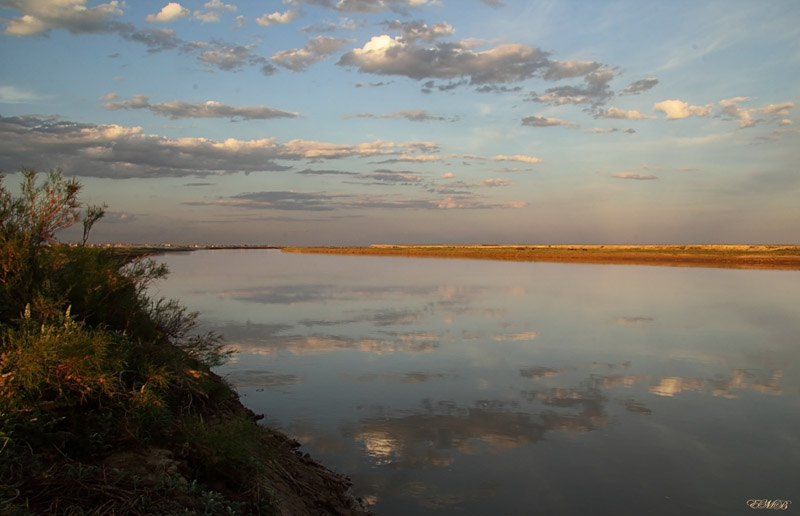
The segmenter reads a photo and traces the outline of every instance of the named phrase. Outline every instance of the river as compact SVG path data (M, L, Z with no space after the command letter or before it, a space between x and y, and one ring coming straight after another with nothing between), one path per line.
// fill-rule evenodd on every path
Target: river
M218 331L239 353L219 370L238 390L245 405L265 416L265 423L301 440L304 452L353 480L355 493L370 502L376 515L687 514L750 514L758 500L777 500L794 510L799 506L800 415L800 271L774 271L289 254L274 250L208 250L158 256L171 269L170 277L154 286L153 295L178 299L201 314L201 329Z

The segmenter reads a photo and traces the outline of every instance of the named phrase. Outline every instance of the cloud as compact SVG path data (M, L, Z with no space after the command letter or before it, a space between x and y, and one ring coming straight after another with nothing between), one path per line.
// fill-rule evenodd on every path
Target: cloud
M303 48L280 51L273 54L272 59L275 63L288 69L295 72L299 72L304 70L309 66L323 60L329 55L339 50L349 40L324 36L315 36L309 40Z
M542 96L534 92L531 96L534 102L547 103L555 105L574 104L587 104L595 107L603 104L614 95L607 84L615 77L612 69L606 66L593 66L597 64L592 62L570 67L561 66L561 75L555 72L551 74L552 80L566 77L571 73L577 73L584 70L589 70L584 77L585 86L559 86L547 89ZM548 68L544 75L549 74L552 69Z
M204 3L204 8L209 9L221 10L223 11L234 12L238 11L236 5L226 4L220 0L212 0Z
M233 46L217 41L209 42L192 42L184 46L186 51L196 51L198 60L209 67L215 67L224 71L237 71L246 65L251 66L260 66L263 74L268 76L278 71L265 57L254 54L255 44L243 46L239 45Z
M654 175L643 174L631 172L623 172L617 173L611 176L618 179L639 180L655 180L659 178Z
M566 127L577 127L575 124L556 118L545 117L541 115L536 115L522 118L522 126L541 127L563 126Z
M667 119L682 119L691 116L696 116L701 117L709 115L711 112L711 105L701 106L690 105L686 102L678 100L666 100L655 104L654 103L653 109L664 113L667 115Z
M23 13L21 17L6 19L4 33L10 35L23 37L23 36L46 35L53 29L64 29L74 34L85 33L107 33L118 30L119 23L110 20L123 14L120 3L116 0L92 7L86 7L86 0L34 0L30 1L12 0L3 1L3 7L17 10Z
M522 201L499 202L501 203L486 202L471 196L465 195L440 198L412 198L395 195L365 195L339 194L322 192L268 191L247 192L209 202L203 201L183 203L189 205L211 205L256 210L305 211L357 210L370 209L383 209L446 210L455 209L522 208L528 204Z
M585 76L601 68L602 64L591 61L579 61L561 62L557 60L552 60L549 65L543 76L544 80L555 81L565 79Z
M452 172L445 172L447 173L443 173L441 176L442 179L454 179L456 176L456 174Z
M488 188L509 186L512 184L510 180L499 178L489 178L479 182L477 186L482 187L490 187Z
M40 101L49 97L48 96L40 94L28 89L21 89L14 86L0 86L0 103L5 104L21 104Z
M337 30L342 30L353 31L365 25L364 20L353 20L352 18L342 17L337 24L330 21L326 21L316 25L312 25L301 28L298 32L313 32L324 33L333 32Z
M539 70L547 65L546 53L534 47L520 44L505 44L480 52L473 51L469 43L439 43L432 47L425 47L405 41L402 36L394 38L388 35L373 36L363 47L353 49L342 56L338 62L340 66L356 67L360 72L387 75L399 75L419 80L424 79L451 79L468 78L470 84L477 85L514 82L530 78Z
M504 3L500 0L479 0L483 3L490 6L495 7L503 7Z
M372 118L395 119L404 119L415 122L436 121L448 121L452 122L457 120L454 118L449 118L439 115L435 115L423 109L419 109L415 110L403 110L381 115L376 115L369 113L356 113L342 116L343 119L352 118Z
M299 113L279 110L263 106L232 106L209 100L203 103L193 103L178 101L156 104L150 104L147 96L137 95L130 101L108 102L103 106L107 109L113 111L121 109L146 109L160 116L166 116L174 120L184 118L228 118L232 121L237 120L244 120L282 118L293 118L298 117Z
M534 164L535 163L540 163L543 161L536 157L529 156L523 155L498 155L491 158L494 161L511 161Z
M637 132L631 128L622 129L616 128L594 128L590 131L593 133L600 134L610 133L623 132L629 134L633 134Z
M180 19L189 17L190 11L179 4L181 3L174 2L170 2L162 8L159 13L147 15L146 20L150 22L167 23Z
M659 83L658 79L654 78L648 78L636 81L630 85L620 92L620 95L636 95L644 91L650 90L654 87Z
M269 26L281 24L289 24L300 16L300 12L294 9L290 9L283 13L275 12L269 14L265 14L262 16L255 19L257 23L262 26Z
M421 41L431 43L439 38L453 35L455 32L453 26L446 22L437 23L430 27L421 20L417 21L405 22L397 20L383 22L386 30L401 31L400 39L405 42L414 43L412 42Z
M437 3L436 0L338 0L335 5L335 9L343 12L364 13L374 13L388 10L401 13L405 13L410 8L417 8Z
M138 30L134 29L133 26L125 25L119 27L118 33L123 39L134 42L144 44L147 48L147 52L152 54L167 50L178 48L185 48L186 43L176 35L174 31L170 29L158 28L146 28Z
M282 144L274 138L246 140L229 139L218 141L202 138L169 138L144 132L141 127L127 127L114 124L102 125L74 122L57 118L43 118L32 116L17 117L0 117L0 169L13 170L23 165L38 169L61 167L70 175L113 178L202 176L249 172L286 170L288 166L278 161L322 160L360 157L391 156L407 152L407 146L379 140L354 144L344 144L295 139Z
M617 119L652 119L657 118L654 116L643 114L635 110L625 110L611 106L604 112L602 111L597 115L604 118Z
M748 101L749 97L733 97L735 98L721 100L719 103L722 108L722 116L731 119L735 119L739 121L740 128L748 128L764 120L760 118L753 119L753 115L765 115L773 119L783 118L789 115L790 110L794 107L794 103L790 102L785 102L778 104L772 104L758 108L743 108L738 104ZM782 121L780 125L786 125Z
M370 179L381 182L388 183L413 184L423 182L423 177L413 172L407 172L387 170L378 170L374 172L358 174L358 177L364 179Z

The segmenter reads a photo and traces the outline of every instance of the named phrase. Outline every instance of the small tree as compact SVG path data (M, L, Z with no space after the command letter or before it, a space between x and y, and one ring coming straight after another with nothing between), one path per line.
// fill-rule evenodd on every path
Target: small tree
M34 169L22 168L21 194L16 198L5 188L0 175L0 286L0 316L11 317L19 316L19 308L53 295L45 291L53 285L44 280L42 247L54 243L56 232L71 226L81 218L81 209L77 198L82 186L77 180L64 178L60 169L51 170L41 184ZM88 238L88 234L92 226L104 213L105 205L101 206L89 206L84 217L84 243Z
M105 215L105 210L108 206L104 203L103 205L87 205L85 215L82 217L83 229L82 245L85 246L88 240L89 233L96 222Z

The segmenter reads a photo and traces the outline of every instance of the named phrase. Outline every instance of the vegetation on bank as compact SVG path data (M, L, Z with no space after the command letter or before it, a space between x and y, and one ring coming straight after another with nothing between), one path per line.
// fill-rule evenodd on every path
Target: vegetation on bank
M475 259L577 263L688 266L740 268L787 269L800 269L800 246L796 245L579 245L373 245L368 247L283 247L282 252L384 256Z
M176 301L150 298L146 287L166 274L166 268L141 253L57 244L54 233L76 223L84 223L84 245L93 224L102 217L104 207L83 207L78 203L79 184L52 171L42 183L33 170L23 170L21 196L13 197L0 180L0 514L8 516L51 515L212 515L308 513L297 481L311 469L322 476L316 490L340 491L318 503L340 504L331 514L358 514L339 509L352 502L345 497L346 481L313 463L301 468L303 460L294 451L298 444L255 423L256 416L241 405L233 389L209 369L225 361L230 353L216 334L195 335L197 317Z

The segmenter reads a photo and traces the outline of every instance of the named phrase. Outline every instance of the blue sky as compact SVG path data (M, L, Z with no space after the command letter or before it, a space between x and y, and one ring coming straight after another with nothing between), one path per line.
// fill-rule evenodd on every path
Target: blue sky
M800 3L793 0L763 2L737 1L291 0L267 2L181 1L0 0L0 168L9 187L16 187L19 167L58 168L82 181L85 201L110 205L106 217L95 227L94 242L249 243L287 245L335 245L385 243L796 243L800 242L800 138L796 111L800 98Z

